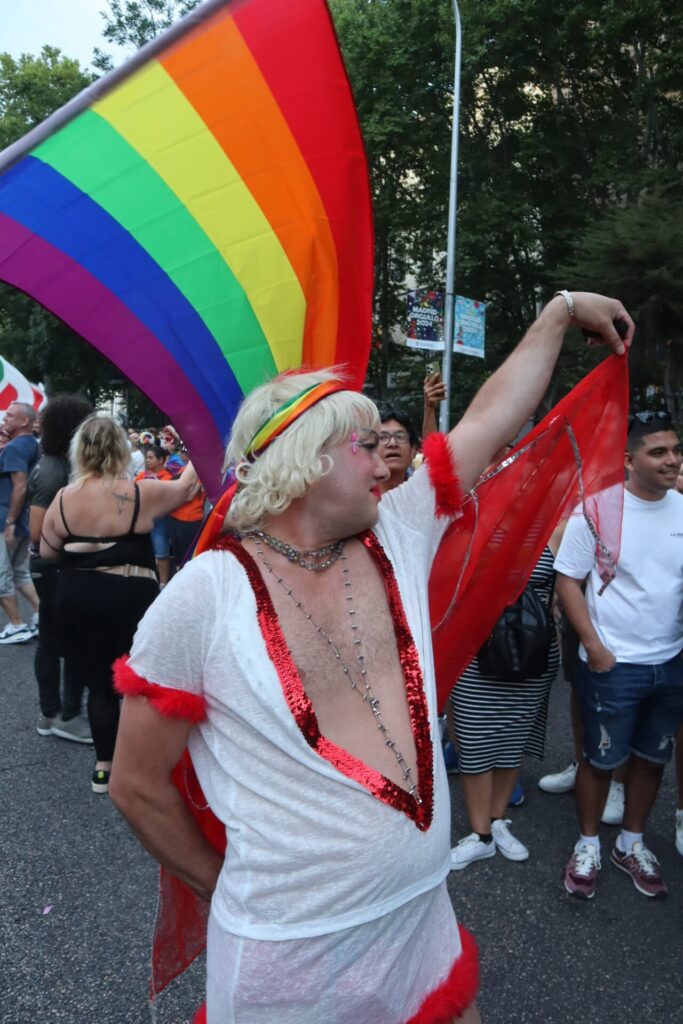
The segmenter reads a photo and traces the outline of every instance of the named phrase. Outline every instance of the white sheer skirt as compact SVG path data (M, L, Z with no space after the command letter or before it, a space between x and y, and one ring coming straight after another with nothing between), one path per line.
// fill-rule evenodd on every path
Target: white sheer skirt
M358 926L318 937L270 942L239 937L224 931L210 915L207 949L207 1024L403 1024L415 1014L428 994L445 980L462 949L455 916L445 882L381 918Z

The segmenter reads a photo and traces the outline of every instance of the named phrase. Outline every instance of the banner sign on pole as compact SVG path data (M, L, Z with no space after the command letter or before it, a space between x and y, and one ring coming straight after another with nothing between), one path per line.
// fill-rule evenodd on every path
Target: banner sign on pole
M408 322L406 343L408 347L415 349L438 350L444 350L444 300L443 293L431 290L419 289L407 291L407 315Z
M444 296L442 292L423 289L417 289L406 292L408 321L406 343L409 348L436 351L444 351ZM461 354L475 356L481 358L485 358L485 319L486 303L456 295L454 315L454 335L453 352Z
M462 297L456 296L455 304L453 352L483 358L485 357L485 319L486 303Z

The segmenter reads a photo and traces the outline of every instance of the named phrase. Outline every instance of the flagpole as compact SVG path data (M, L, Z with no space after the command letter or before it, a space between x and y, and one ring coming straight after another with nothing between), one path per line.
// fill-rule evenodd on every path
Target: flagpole
M447 389L446 399L442 402L439 415L439 429L445 434L449 428L453 346L454 330L456 233L457 210L457 179L461 64L462 34L460 14L457 0L452 0L455 21L456 35L451 150L447 250L446 283L444 327L445 343L442 370L442 377Z

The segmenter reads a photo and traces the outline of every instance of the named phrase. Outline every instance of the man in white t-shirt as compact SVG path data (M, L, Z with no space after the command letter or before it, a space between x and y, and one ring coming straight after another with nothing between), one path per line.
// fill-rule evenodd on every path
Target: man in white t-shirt
M128 444L131 454L128 470L128 475L130 479L135 479L138 474L144 470L145 466L145 458L143 453L140 449L140 435L134 431L129 431L128 440Z
M211 905L207 949L207 1023L212 1024L401 1024L453 1020L476 1024L476 958L456 923L445 882L450 868L450 811L445 766L431 744L438 715L426 584L438 544L462 500L453 473L467 492L498 448L524 424L548 384L566 329L573 322L603 336L622 357L633 336L633 323L619 302L587 293L563 293L551 300L508 361L487 381L449 437L434 437L435 455L403 485L380 495L388 471L379 453L379 412L368 398L350 390L332 370L282 375L248 395L235 420L226 458L239 483L226 518L224 539L184 567L139 624L129 661L116 669L117 686L125 695L109 793L153 855ZM206 841L173 785L171 774L187 744L207 804L229 832L226 855ZM622 343L612 323L616 318L629 328Z
M581 642L576 684L584 730L584 757L577 772L576 791L580 836L565 872L565 889L574 896L592 899L601 862L598 829L613 770L628 761L623 828L610 857L613 864L629 875L638 891L650 897L663 897L667 891L655 855L644 845L643 830L658 791L664 766L671 758L674 738L683 718L683 497L674 488L683 457L681 444L666 413L641 412L630 418L625 461L628 477L625 487L621 547L615 580L603 590L596 562L595 542L582 515L571 517L555 562L558 596ZM581 585L587 577L585 597Z

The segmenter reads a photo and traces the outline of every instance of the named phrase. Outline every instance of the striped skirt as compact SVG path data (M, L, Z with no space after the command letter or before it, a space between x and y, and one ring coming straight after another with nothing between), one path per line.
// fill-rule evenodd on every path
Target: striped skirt
M541 759L544 754L549 692L560 665L559 648L555 640L551 646L548 668L542 678L521 683L508 683L489 680L480 675L476 658L465 671L452 692L450 699L454 717L460 773L477 774L496 768L510 769L519 768L524 753Z

